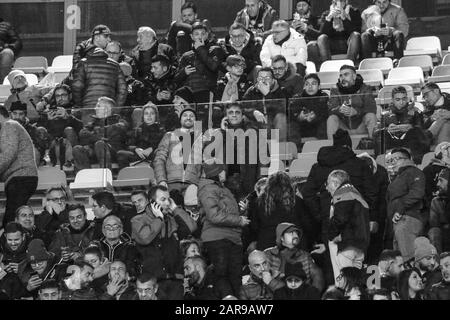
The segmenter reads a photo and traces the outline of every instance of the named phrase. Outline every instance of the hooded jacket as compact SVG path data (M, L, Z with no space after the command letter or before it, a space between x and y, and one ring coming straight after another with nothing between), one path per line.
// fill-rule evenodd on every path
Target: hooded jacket
M127 89L125 79L118 63L108 57L108 53L97 47L92 54L82 59L74 73L72 88L73 99L76 105L85 108L95 108L99 97L105 96L115 100L117 107L123 106L127 96Z
M372 88L363 83L363 79L359 73L356 77L355 84L353 87L347 88L342 87L340 82L336 83L337 88L332 88L331 91L329 103L329 109L330 115L332 114L336 115L351 129L357 128L361 123L364 115L368 113L376 114L376 105ZM356 115L348 117L338 111L343 103L351 99L351 107L357 111Z
M320 295L320 291L316 288L306 283L302 283L300 287L296 289L290 289L286 286L279 289L275 291L273 299L276 300L319 300L321 299Z

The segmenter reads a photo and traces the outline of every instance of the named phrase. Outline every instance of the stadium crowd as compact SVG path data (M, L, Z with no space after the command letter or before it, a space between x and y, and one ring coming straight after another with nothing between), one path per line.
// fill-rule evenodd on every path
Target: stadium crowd
M450 96L442 92L437 84L428 81L421 89L423 109L409 99L406 87L396 86L392 91L392 103L378 117L374 91L351 64L341 66L335 89L322 90L319 75L305 72L308 60L318 68L334 54L344 54L357 65L362 59L393 50L394 65L402 57L410 27L404 9L388 0L377 0L365 10L350 5L347 0L330 0L330 8L319 17L312 14L310 0L298 0L291 20L279 20L276 10L262 0L245 0L245 8L238 12L225 39L218 41L208 20L198 18L196 5L189 1L182 5L180 19L171 23L166 39L158 39L154 29L144 25L137 30L137 44L127 55L107 25L95 25L90 38L78 44L73 54L73 67L68 76L58 85L28 84L24 71L10 69L23 44L9 22L0 22L0 82L6 76L11 86L11 94L0 110L0 180L5 183L6 207L0 210L0 299L79 300L314 300L422 300L450 300ZM199 121L212 132L225 134L230 130L278 129L280 140L294 142L300 150L306 137L332 140L334 145L322 147L306 179L291 176L282 170L263 177L263 161L250 162L255 150L247 143L243 149L222 141L203 140L202 151L215 143L231 161L223 163L217 153L199 163L177 160L174 156L188 140L193 151L196 142L195 124ZM88 204L75 201L69 188L55 185L46 191L42 209L37 210L28 203L38 186L38 167L49 165L76 172L97 165L110 169L115 162L120 169L145 161L154 169L155 179L147 188L133 188L128 202L119 202L110 190L95 191ZM351 138L352 134L367 134L361 143L370 152L355 154ZM417 166L431 149L435 158L421 171ZM386 167L374 161L377 155L385 155ZM200 104L210 107L205 117L200 111ZM94 220L88 220L88 206L92 206Z

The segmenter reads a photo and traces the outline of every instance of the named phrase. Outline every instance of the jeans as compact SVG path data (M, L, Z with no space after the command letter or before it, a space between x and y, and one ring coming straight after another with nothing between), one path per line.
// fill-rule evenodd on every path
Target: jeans
M0 224L4 225L7 223L15 220L15 213L16 209L23 205L26 205L31 196L35 193L38 183L38 176L21 176L11 178L8 182L5 189L6 197L6 209L4 214L0 213Z
M15 56L14 57L14 52L10 49L8 48L4 48L0 53L0 83L3 83L4 78L9 74L13 65Z
M320 55L322 61L331 60L331 54L338 54L347 53L347 58L356 62L361 48L361 37L360 33L356 32L352 32L347 40L343 39L330 39L328 35L324 34L320 35L317 41L319 49Z
M238 297L242 281L241 275L242 269L242 259L243 249L241 245L238 245L226 239L212 241L203 243L209 257L219 281L222 283L228 282L231 286L234 296Z
M407 215L403 215L399 221L393 225L394 235L394 241L393 246L395 250L400 250L403 257L404 261L408 261L410 259L414 257L414 253L415 249L414 242L416 238L420 235L424 227L422 221L413 217Z
M390 40L389 45L385 48L388 50L393 50L395 59L399 59L403 57L405 45L405 39L404 34L400 31L396 29L391 36L386 39ZM379 37L375 37L372 33L366 31L361 35L362 51L361 49L363 59L372 57L372 52L376 51L378 43L380 39Z
M363 117L361 124L357 128L353 129L349 129L345 123L336 115L330 115L327 120L327 135L328 139L333 140L333 134L340 128L348 131L350 135L355 134L361 134L368 133L368 138L372 138L375 127L376 129L377 121L375 113L366 113Z
M333 271L335 279L336 286L340 282L339 277L343 268L348 267L355 267L361 269L363 265L364 258L365 256L363 251L355 247L349 246L338 252L338 248L336 243L330 241L329 246L330 256L333 268Z

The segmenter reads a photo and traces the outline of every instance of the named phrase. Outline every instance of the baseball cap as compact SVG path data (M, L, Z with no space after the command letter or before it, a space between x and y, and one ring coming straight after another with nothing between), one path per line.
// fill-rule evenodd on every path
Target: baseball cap
M98 25L94 27L92 31L92 36L98 35L102 34L111 35L111 30L105 25Z

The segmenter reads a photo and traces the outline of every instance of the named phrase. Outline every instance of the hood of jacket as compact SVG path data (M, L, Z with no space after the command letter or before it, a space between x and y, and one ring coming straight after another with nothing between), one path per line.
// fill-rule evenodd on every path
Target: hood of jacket
M355 153L351 150L344 147L338 146L330 146L328 147L323 147L318 151L317 161L319 165L327 167L334 167L338 165L347 161L348 160L356 157Z

